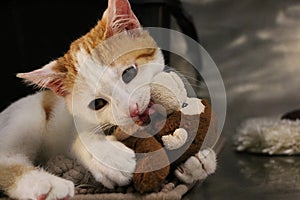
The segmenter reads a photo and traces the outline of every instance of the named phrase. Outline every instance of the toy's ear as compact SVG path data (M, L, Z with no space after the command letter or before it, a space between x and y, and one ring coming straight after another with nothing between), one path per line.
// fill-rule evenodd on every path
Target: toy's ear
M134 29L139 28L141 27L139 22L138 20L131 9L131 7L128 1L129 0L109 0L108 3L108 7L104 13L102 18L106 23L106 29L105 34L106 38L107 38L117 33L119 33L126 30L130 30Z
M57 94L61 96L65 96L68 93L63 83L67 73L67 69L63 66L61 66L56 60L54 61L53 61L41 68L27 73L19 73L18 72L17 77L24 79L25 81L30 83L36 85L41 88L48 88L50 89Z

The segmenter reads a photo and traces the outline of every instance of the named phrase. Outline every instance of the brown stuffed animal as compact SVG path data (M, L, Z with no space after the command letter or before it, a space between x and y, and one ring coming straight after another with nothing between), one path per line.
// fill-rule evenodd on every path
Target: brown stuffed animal
M199 152L209 127L211 119L211 108L208 101L195 98L188 98L181 80L178 76L171 73L163 72L157 76L156 82L152 85L152 97L154 102L164 106L166 112L162 113L158 112L151 119L151 124L143 129L129 135L124 132L120 127L116 128L113 134L116 138L130 148L134 150L137 155L137 159L136 172L133 177L133 182L135 189L141 193L158 191L165 180L170 173L170 169L174 169L189 158ZM176 82L176 85L168 88L164 87L165 80L168 84ZM168 97L166 99L164 95ZM156 133L155 135L150 133Z

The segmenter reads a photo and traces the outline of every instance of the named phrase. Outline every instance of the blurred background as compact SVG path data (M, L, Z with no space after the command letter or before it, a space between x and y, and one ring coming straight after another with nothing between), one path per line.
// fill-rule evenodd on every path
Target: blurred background
M225 85L227 97L227 115L221 137L226 140L219 155L217 172L202 183L195 186L183 199L296 199L300 197L300 183L299 174L300 157L273 157L236 153L231 142L236 129L242 121L250 117L281 115L287 112L300 107L300 1L296 0L185 0L180 1L162 0L132 0L133 9L143 26L156 26L174 29L182 32L197 40L207 51L215 62L222 76ZM102 0L79 3L71 1L30 1L2 0L0 4L0 14L1 30L0 34L1 68L0 90L2 91L0 107L1 110L17 99L33 92L32 88L24 85L20 80L15 77L16 73L36 69L65 53L70 43L85 33L96 24L108 2ZM186 72L193 81L200 96L209 97L204 84L193 70L181 67L188 65L184 60L174 55L166 54L167 64ZM183 38L179 41L170 41L170 45L188 53L188 49Z

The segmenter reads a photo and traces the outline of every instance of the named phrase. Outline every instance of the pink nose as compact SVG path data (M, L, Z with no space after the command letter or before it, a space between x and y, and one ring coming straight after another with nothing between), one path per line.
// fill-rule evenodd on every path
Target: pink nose
M138 104L136 103L132 103L131 105L130 103L129 109L130 117L135 117L139 115Z

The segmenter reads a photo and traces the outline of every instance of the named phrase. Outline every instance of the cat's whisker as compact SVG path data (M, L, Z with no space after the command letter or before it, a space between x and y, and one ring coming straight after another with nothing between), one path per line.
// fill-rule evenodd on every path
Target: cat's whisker
M93 134L98 134L102 132L103 132L102 126L100 125L99 125L95 127L94 128L91 132Z
M203 85L203 81L196 78L196 75L193 73L189 73L182 71L176 71L180 73L179 74L183 76L183 77L189 81L193 81L202 85Z
M98 134L102 133L100 134L104 133L105 135L109 135L114 131L117 126L109 123L105 123L105 124L98 125L95 127L94 128L92 131L93 134Z

